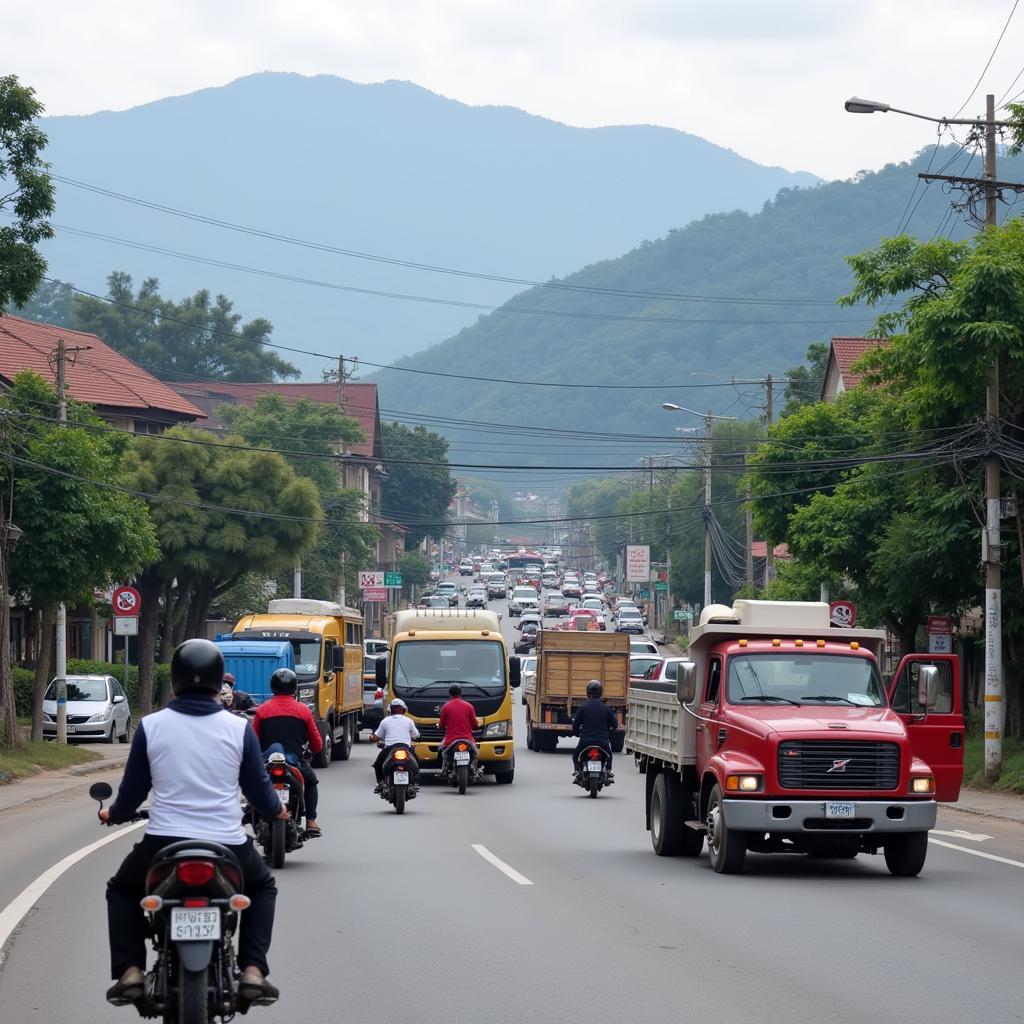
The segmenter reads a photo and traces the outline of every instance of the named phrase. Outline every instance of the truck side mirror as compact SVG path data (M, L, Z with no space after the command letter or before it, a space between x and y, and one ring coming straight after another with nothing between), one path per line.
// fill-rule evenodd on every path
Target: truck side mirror
M938 667L934 665L921 665L919 669L917 700L918 705L925 709L925 713L936 705L938 694L939 672Z
M509 658L509 679L511 688L519 688L521 684L521 661L519 657L514 656Z
M345 649L340 646L335 646L333 650L333 666L334 670L343 670L345 661Z
M375 663L375 682L379 689L386 689L387 685L387 659L384 657L378 657Z
M682 705L691 703L695 697L696 687L696 667L693 662L680 664L677 671L676 688L677 701Z

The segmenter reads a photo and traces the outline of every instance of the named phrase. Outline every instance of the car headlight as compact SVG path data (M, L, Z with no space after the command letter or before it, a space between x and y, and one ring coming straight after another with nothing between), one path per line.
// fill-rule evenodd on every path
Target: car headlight
M43 712L43 720L51 723L56 721L56 716L48 712Z
M512 723L508 720L489 723L484 730L484 738L492 739L507 738L511 737L511 729Z
M110 719L112 712L112 708L108 707L103 712L92 715L89 719L89 723L102 723Z
M764 778L762 775L754 774L737 774L727 776L726 783L726 791L751 792L758 792L763 788Z
M911 779L910 792L915 795L932 795L935 791L935 784L933 776L918 776Z
M316 699L316 686L302 686L297 689L297 699L301 702L311 706L315 705Z

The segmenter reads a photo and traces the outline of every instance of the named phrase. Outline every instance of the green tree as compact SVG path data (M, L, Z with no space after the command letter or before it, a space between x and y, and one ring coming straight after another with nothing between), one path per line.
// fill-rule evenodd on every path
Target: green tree
M16 310L17 314L26 319L67 328L72 328L73 315L72 308L74 293L70 285L59 281L43 280L34 294L22 307Z
M441 537L445 531L449 505L456 492L457 485L448 468L448 442L444 437L421 426L410 428L398 422L387 422L382 425L384 451L387 462L388 478L384 483L382 497L382 514L407 528L406 548L414 548L426 537ZM406 463L393 460L411 460Z
M107 300L75 294L73 305L74 327L96 335L159 377L175 379L192 377L239 382L262 382L298 376L298 370L266 347L273 329L270 322L262 317L244 323L227 297L201 290L177 303L161 297L157 278L145 278L136 293L131 275L120 271L109 274Z
M400 558L400 570L402 574L403 589L410 598L413 593L413 587L422 587L429 583L432 569L432 565L429 556L418 550L408 550Z
M13 458L14 504L25 531L11 559L11 589L39 614L43 639L37 661L32 716L32 739L42 739L42 698L51 670L51 643L58 604L91 603L93 592L130 578L158 556L154 529L144 502L103 484L117 478L129 441L124 435L88 429L101 424L85 406L71 405L67 427L31 417L57 416L56 396L50 385L37 375L25 371L17 375L2 404L12 423L16 454ZM5 464L0 474L11 472Z
M779 417L788 415L805 405L816 403L820 399L828 362L829 346L820 342L813 342L806 349L805 363L792 367L786 371L787 382L784 394L785 404Z
M47 264L38 249L39 243L52 237L53 232L48 220L54 209L54 191L47 164L41 156L48 140L35 122L44 109L31 87L21 85L15 75L0 76L0 211L12 219L0 225L0 310L27 302L36 290L46 271Z

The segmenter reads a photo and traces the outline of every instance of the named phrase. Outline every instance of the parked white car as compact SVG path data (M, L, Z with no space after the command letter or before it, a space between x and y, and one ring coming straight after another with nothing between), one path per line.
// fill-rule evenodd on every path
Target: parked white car
M131 730L131 714L127 699L120 682L111 675L80 675L66 677L66 714L68 739L95 738L112 744L115 738L124 743L129 741ZM45 692L42 706L43 718L42 727L44 738L57 736L57 702L58 680L54 679Z

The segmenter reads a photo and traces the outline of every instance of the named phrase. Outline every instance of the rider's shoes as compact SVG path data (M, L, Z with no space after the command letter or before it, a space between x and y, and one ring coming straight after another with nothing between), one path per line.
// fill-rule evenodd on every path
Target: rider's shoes
M279 990L271 984L257 970L247 969L239 976L238 991L241 998L250 1003L263 1006L272 1005L279 997Z
M375 786L374 793L377 794L381 794L383 789L383 783L379 783Z
M143 996L145 989L145 977L142 971L135 967L126 971L118 981L106 991L106 1000L113 1005L120 1006L132 1004Z
M304 834L306 838L320 837L322 834L322 830L318 824L311 824L307 821Z

